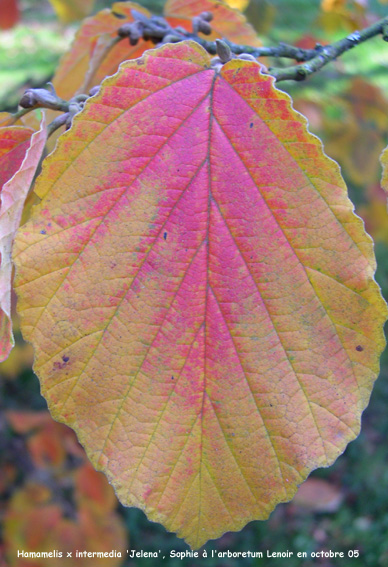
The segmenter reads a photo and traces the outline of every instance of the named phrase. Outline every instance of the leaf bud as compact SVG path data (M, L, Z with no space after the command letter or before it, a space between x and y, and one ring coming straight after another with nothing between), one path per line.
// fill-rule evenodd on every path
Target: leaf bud
M217 54L221 62L224 64L231 60L232 56L232 53L230 47L223 41L219 39L216 39L216 46Z
M199 17L203 20L207 22L208 22L212 21L214 17L212 13L213 12L205 11L201 13Z
M22 108L27 108L41 107L50 109L55 110L59 110L66 111L68 106L67 102L59 98L55 93L42 88L35 89L27 89L21 99L19 103Z
M199 17L198 27L198 31L201 32L206 35L210 35L212 31L212 29L209 23L206 21L200 18Z
M130 37L131 31L131 23L125 23L119 28L117 32L118 36L123 38L128 37Z
M144 28L142 23L137 21L129 25L130 29L129 42L132 46L136 45L141 37L142 37Z
M197 34L199 31L199 24L201 20L199 17L196 16L192 18L192 29L194 34Z
M37 100L35 96L34 95L33 91L27 90L26 90L19 102L19 105L23 108L28 109L37 106Z

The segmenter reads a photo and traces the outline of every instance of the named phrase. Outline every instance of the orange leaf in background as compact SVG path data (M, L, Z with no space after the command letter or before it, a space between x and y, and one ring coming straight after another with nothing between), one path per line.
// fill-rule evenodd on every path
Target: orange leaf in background
M335 100L337 109L343 108L343 115L341 120L330 118L324 120L324 131L326 139L326 149L329 155L340 162L345 175L355 184L369 187L378 183L380 178L379 157L384 146L388 131L388 102L379 88L360 78L353 80L341 99Z
M107 43L108 38L116 37L118 29L125 23L134 21L130 10L134 9L150 17L150 12L138 4L130 2L117 2L112 5L111 9L104 9L95 15L84 20L76 35L70 50L63 56L52 80L58 96L66 100L70 99L77 93L84 92L85 79L93 73L93 79L86 90L101 83L104 78L115 73L122 61L136 58L141 56L145 50L154 45L148 41L140 40L136 46L131 46L127 40L121 41L112 48L98 67L94 74L91 65L95 60L101 47L102 39ZM48 142L48 150L52 151L59 136L63 131L61 127L50 138ZM52 121L59 113L54 111L47 111L48 122Z
M23 488L15 492L5 513L4 524L4 535L6 554L9 567L74 567L75 562L81 567L93 567L97 564L106 567L115 567L123 564L121 557L91 558L80 558L74 559L76 550L88 550L107 552L114 550L125 554L126 540L124 527L118 515L109 508L105 509L105 514L95 513L90 507L79 504L76 500L76 506L72 513L73 519L69 519L65 515L68 510L62 508L60 503L64 503L65 499L58 494L53 493L44 485L30 482ZM24 558L18 555L18 550L22 550L27 553L33 552L38 553L46 552L54 554L50 557L40 558ZM67 552L73 552L72 558L67 558ZM62 552L62 557L57 553Z
M66 455L65 448L61 438L53 434L55 427L45 427L27 440L27 446L31 456L36 466L42 468L49 466L57 467L63 465Z
M73 431L69 428L53 420L49 412L45 411L36 412L20 411L7 411L6 414L7 421L15 432L21 435L28 435L26 442L32 459L36 467L59 466L64 463L65 453L84 459L84 452L79 444Z
M341 490L329 482L322 479L314 478L308 478L299 488L292 502L292 505L296 505L311 511L318 512L336 512L339 508L344 499L344 495Z
M18 5L18 0L0 0L0 30L6 30L10 29L15 26L18 22L20 18L20 13Z
M366 195L367 199L367 203L358 207L358 214L363 218L367 232L372 236L375 242L383 242L388 246L388 215L387 208L388 178L386 170L386 165L383 164L383 173L382 188L378 185L373 185L367 188Z
M43 559L45 567L56 567L62 565L73 567L75 549L111 552L112 548L123 553L126 543L126 537L124 525L116 512L117 500L104 475L95 471L87 460L84 452L77 442L74 432L67 427L54 421L47 411L36 412L8 411L5 415L8 423L16 434L22 435L31 459L31 466L36 468L35 477L45 479L46 485L29 481L20 489L16 489L5 512L4 537L8 561L7 565L21 567L27 566L42 567L42 557L37 559L18 557L17 550L40 552L58 550L62 552L63 557L51 557ZM98 558L98 562L109 567L123 564L119 557L110 557L103 559ZM12 481L13 468L6 474L0 475L0 488L7 488L7 483ZM77 558L77 564L95 567L96 558ZM73 551L73 559L67 559L66 551ZM77 459L68 459L70 455L77 456ZM73 495L69 500L69 489Z
M75 476L75 492L77 500L81 505L87 505L95 510L96 513L105 514L115 509L117 505L117 499L112 488L108 483L105 476L101 473L96 471L88 462L85 465L79 468Z
M36 412L22 411L17 411L13 410L6 413L7 419L14 431L19 434L25 434L34 430L39 429L45 426L51 422L55 423L52 419L50 415L47 411Z
M0 196L0 255L1 259L0 270L0 362L6 359L14 344L11 316L12 265L11 258L14 236L19 227L25 200L42 156L46 140L46 134L45 121L43 116L40 130L32 134L30 130L18 127L0 128L0 165L4 164L4 171L0 173L0 185L1 189ZM23 156L23 160L20 166L20 160Z
M236 43L241 43L245 45L258 46L262 45L254 29L240 12L231 8L222 1L214 0L167 0L164 9L165 16L171 25L175 27L180 26L184 27L187 31L192 31L192 18L199 15L201 12L208 11L212 12L214 18L211 22L212 33L208 36L202 36L210 40L224 37Z
M35 369L54 418L73 426L96 469L105 471L124 505L142 507L152 520L160 522L197 548L228 530L237 531L252 519L265 519L277 503L289 500L312 469L330 464L359 433L361 416L379 369L379 355L385 344L382 329L388 311L373 277L375 266L372 243L352 207L337 165L324 155L320 141L307 131L305 119L293 110L288 96L277 89L258 63L232 59L218 74L211 66L211 57L195 42L183 42L147 52L141 59L122 64L118 73L105 81L98 95L91 98L47 160L35 190L42 200L18 235L15 257L22 332L36 347Z
M1 219L2 204L1 202L5 185L14 175L20 168L30 144L30 140L33 133L31 129L16 126L0 127L0 217ZM10 302L11 284L8 280L7 274L5 274L2 282L1 267L4 261L4 265L8 262L6 249L2 249L1 241L4 236L4 231L0 226L0 335L0 362L4 361L8 356L13 346L12 324L10 318ZM5 254L4 260L2 255Z
M115 37L119 28L125 23L134 21L130 10L134 9L148 16L151 14L145 8L131 2L120 2L113 4L112 9L106 9L83 21L70 50L62 59L53 79L53 83L59 96L66 100L70 99L81 87L89 67L89 63L99 38L106 34ZM137 46L130 46L127 40L123 40L113 48L99 69L91 86L99 84L107 75L115 74L120 63L124 60L139 57L152 43L141 40ZM118 17L114 14L125 17Z
M0 469L0 498L4 501L6 494L10 487L14 485L17 479L18 473L17 467L12 463L2 462ZM2 557L0 551L0 560Z
M350 86L343 95L356 119L362 123L372 122L377 130L386 133L388 130L388 102L386 97L381 89L375 85L360 77L356 77L351 82Z

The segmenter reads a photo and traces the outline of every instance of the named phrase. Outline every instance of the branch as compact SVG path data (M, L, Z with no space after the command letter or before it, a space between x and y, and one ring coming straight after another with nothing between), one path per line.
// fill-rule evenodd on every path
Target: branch
M388 41L388 16L361 31L357 31L331 45L325 46L319 46L319 53L310 59L308 63L282 68L269 68L268 73L274 76L277 82L285 80L293 80L298 81L306 79L310 75L317 71L347 51L376 36L381 34L384 41Z
M150 40L154 43L175 43L186 40L192 40L198 43L210 54L214 55L218 54L216 41L210 41L198 36L198 32L208 35L212 32L210 23L213 18L212 12L203 12L198 16L192 19L193 32L189 32L181 27L172 28L165 18L155 16L149 17L135 10L130 10L135 21L131 23L125 24L118 29L118 34L121 39L128 38L131 45L136 45L139 39ZM318 51L322 47L318 45L315 49L304 49L283 43L273 47L255 47L236 44L224 38L223 42L227 44L234 55L249 54L256 58L267 56L291 58L297 61L308 61L316 56Z
M71 126L73 117L82 109L87 99L95 94L96 88L90 90L89 94L77 94L68 101L62 100L56 93L53 84L48 82L49 90L40 88L36 89L32 88L26 90L19 103L22 108L12 117L14 118L22 116L33 109L40 108L53 110L64 113L54 119L52 123L48 125L47 129L48 133L48 137L59 128L65 124L67 129Z
M304 49L283 43L272 47L255 47L233 43L225 39L221 40L229 47L232 56L249 55L255 58L263 57L290 58L305 64L291 66L284 68L269 68L268 73L275 77L276 81L290 80L301 81L347 51L377 35L382 35L384 41L388 41L388 16L361 31L357 31L331 45L323 46L318 43L314 49ZM179 27L173 29L164 18L154 16L150 18L132 9L132 15L136 21L129 24L125 24L118 30L118 34L121 38L128 37L131 45L135 45L140 38L153 41L155 43L179 42L185 40L192 40L198 43L210 54L218 55L219 45L219 40L209 41L198 36L198 31L207 35L211 33L211 27L209 23L212 19L212 13L204 12L197 17L193 18L193 33Z

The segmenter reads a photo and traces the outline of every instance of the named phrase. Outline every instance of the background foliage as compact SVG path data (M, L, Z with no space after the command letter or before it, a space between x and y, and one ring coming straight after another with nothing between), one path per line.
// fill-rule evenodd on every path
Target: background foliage
M148 551L161 550L166 557L164 565L197 565L237 567L242 560L227 559L185 560L167 559L171 549L184 551L188 547L158 525L149 523L141 511L119 507L105 478L88 465L82 449L69 429L52 421L39 391L39 384L31 369L32 351L15 332L17 345L9 359L0 365L0 550L11 566L28 564L14 559L14 549L95 549L96 541L107 550L136 548ZM207 545L205 549L299 551L360 549L361 558L352 560L352 565L388 567L388 474L386 444L388 425L386 408L388 401L388 357L385 353L380 377L373 392L370 405L364 414L361 434L331 468L316 471L294 502L278 507L267 522L253 522L239 533L227 534L219 541ZM379 156L388 139L388 47L377 38L362 45L302 84L281 83L281 87L292 94L297 109L308 117L311 130L323 139L327 153L340 163L358 214L364 218L368 232L373 236L378 264L377 279L387 300L388 296L388 223L385 196L379 186L380 177ZM51 77L60 56L68 46L78 23L72 22L71 1L61 13L60 2L52 2L57 11L45 0L26 0L20 3L20 20L16 26L0 33L0 60L5 63L0 72L0 110L13 109L25 87L42 85ZM246 14L267 45L281 40L308 47L314 46L316 42L329 43L349 32L371 23L375 17L385 15L387 6L384 1L352 0L253 0L249 3L235 0L234 6L246 7ZM148 0L140 3L155 12L161 12L162 0ZM300 560L271 560L271 565L300 566ZM129 560L115 563L110 559L106 565L138 565L147 560ZM90 8L95 11L112 3L97 0ZM265 565L265 560L244 559L244 565ZM335 564L328 560L313 562L328 567ZM46 561L43 565L50 567L58 563Z

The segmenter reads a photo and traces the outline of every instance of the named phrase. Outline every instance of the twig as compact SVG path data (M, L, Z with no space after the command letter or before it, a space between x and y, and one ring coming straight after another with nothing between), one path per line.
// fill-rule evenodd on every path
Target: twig
M293 80L298 81L306 79L310 75L317 71L347 51L376 36L381 34L384 41L388 41L388 16L361 31L357 31L331 45L320 47L319 53L307 63L283 68L269 68L268 73L275 77L277 82L285 80Z
M249 54L256 58L263 57L290 58L299 61L308 61L314 58L322 47L319 45L313 49L304 49L280 42L278 46L268 47L254 47L247 45L236 44L224 38L222 40L228 45L234 55ZM185 38L195 41L205 48L208 53L215 55L217 52L216 42L208 41L193 34L188 33Z
M69 113L65 113L61 115L60 115L53 120L47 127L47 137L49 137L59 128L66 124L69 118Z
M388 42L388 16L361 31L357 31L331 45L323 46L318 43L314 49L304 49L283 43L272 47L255 47L233 43L226 39L222 39L234 56L250 54L256 58L263 57L288 58L305 63L282 68L269 68L268 73L275 77L276 81L291 80L301 81L347 51L375 36L381 34L384 40ZM209 26L209 13L205 12L199 16L193 19L193 32L189 32L179 27L173 29L165 19L153 16L150 18L132 9L135 22L130 24L124 24L118 31L120 38L128 37L132 45L136 44L139 39L151 40L155 43L178 42L185 40L192 40L199 43L209 54L217 55L217 42L207 40L197 35L197 31L201 29L201 23Z

